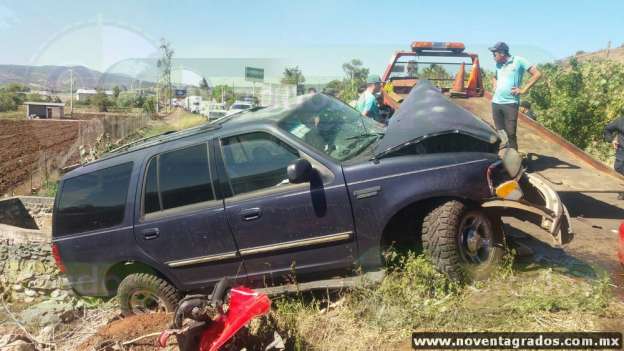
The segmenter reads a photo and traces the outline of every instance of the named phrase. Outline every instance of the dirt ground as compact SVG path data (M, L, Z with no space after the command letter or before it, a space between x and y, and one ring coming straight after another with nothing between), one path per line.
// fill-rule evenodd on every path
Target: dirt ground
M575 234L574 240L563 248L554 248L544 243L550 243L548 236L536 226L512 219L506 219L508 230L524 237L520 239L535 251L534 260L540 260L555 264L573 265L591 274L598 274L601 268L606 269L614 281L616 293L624 299L624 271L617 259L618 235L617 229L624 218L624 201L617 199L618 191L624 191L624 182L619 178L595 169L556 143L544 139L532 131L520 118L517 133L520 152L527 154L527 166L529 171L537 174L556 190L569 211L572 221L571 225ZM456 101L462 106L479 116L492 125L490 100L484 98L457 99Z
M90 351L101 350L99 351L113 350L115 346L126 343L142 336L151 335L125 346L124 350L144 351L159 349L156 345L157 337L161 331L167 329L172 320L172 315L164 313L155 313L157 314L139 315L117 320L103 327L94 335L81 344L77 349L81 351ZM176 349L174 345L175 338L173 336L170 340L171 348L161 350Z
M72 149L78 138L80 126L79 122L51 120L24 120L20 121L8 120L0 120L0 194L12 189L21 184L30 180L30 175L34 173L36 186L40 184L45 172L44 168L47 163L48 169L55 169L70 161L75 162L78 158L77 149ZM26 193L30 193L30 181L28 187Z

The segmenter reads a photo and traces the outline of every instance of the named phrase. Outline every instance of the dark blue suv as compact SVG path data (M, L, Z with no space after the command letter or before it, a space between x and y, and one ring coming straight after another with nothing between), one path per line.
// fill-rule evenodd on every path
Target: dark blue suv
M516 154L508 151L502 159L498 156L501 139L491 127L453 103L426 82L419 83L385 127L364 116L338 100L321 94L306 95L291 104L237 113L199 127L131 144L64 175L55 202L53 225L53 250L77 294L103 296L118 295L124 315L155 309L172 310L182 293L206 291L224 276L255 286L279 284L294 274L299 282L354 272L354 268L373 269L383 265L383 251L393 245L421 246L440 270L457 279L481 277L498 262L504 249L504 235L499 217L510 213L533 221L550 232L559 245L572 239L566 211L556 193L534 176L524 173Z

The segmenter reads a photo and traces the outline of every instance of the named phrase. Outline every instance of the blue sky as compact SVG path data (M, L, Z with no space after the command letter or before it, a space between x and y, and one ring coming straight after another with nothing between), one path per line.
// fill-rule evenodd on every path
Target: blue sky
M271 61L266 64L267 76L278 75L286 64L299 64L310 83L342 75L341 64L351 58L361 58L372 73L381 73L394 50L408 49L413 40L463 41L470 51L479 53L487 69L492 63L486 47L501 39L509 44L513 54L521 55L534 62L544 62L574 54L577 50L592 51L605 48L610 40L615 47L624 43L624 1L362 1L128 1L0 1L0 64L53 64L58 65L81 64L98 70L131 72L146 64L142 59L155 57L158 40L163 37L170 41L180 62L194 61L205 68L189 73L186 64L180 63L180 79L195 79L195 75L210 75L219 70L219 58L225 64L230 58Z

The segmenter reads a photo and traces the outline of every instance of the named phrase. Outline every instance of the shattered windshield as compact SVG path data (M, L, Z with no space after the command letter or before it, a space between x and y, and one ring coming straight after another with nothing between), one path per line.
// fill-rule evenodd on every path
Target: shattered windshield
M345 161L358 155L369 146L383 137L384 126L372 119L364 116L349 106L337 100L324 95L318 94L294 110L279 122L279 127L318 150L339 161Z

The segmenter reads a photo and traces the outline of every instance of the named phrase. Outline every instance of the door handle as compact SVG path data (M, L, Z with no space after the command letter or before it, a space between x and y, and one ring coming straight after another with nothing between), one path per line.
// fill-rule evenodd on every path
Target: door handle
M260 218L262 214L262 212L260 208L249 208L251 209L246 209L241 211L241 215L242 219L246 221L250 221L255 220Z
M146 229L142 231L142 233L144 237L145 240L150 240L155 239L159 237L159 229L157 228L149 228L151 229Z

